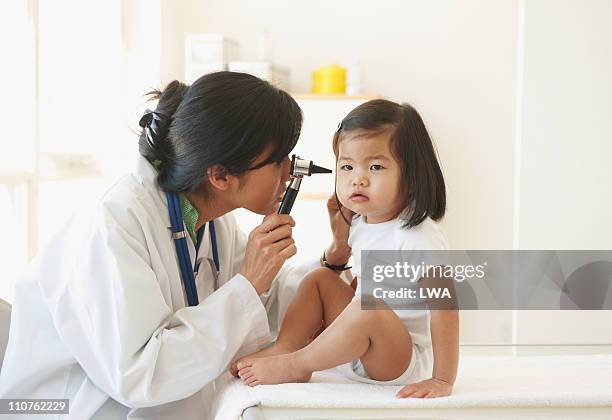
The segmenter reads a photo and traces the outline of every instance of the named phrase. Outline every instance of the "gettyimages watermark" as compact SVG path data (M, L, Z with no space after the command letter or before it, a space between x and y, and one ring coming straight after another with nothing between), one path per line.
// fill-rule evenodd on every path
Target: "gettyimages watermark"
M612 310L612 250L517 250L409 251L386 251L368 250L361 253L361 300L363 309L391 308L398 310L422 309L426 306L432 309L495 310Z

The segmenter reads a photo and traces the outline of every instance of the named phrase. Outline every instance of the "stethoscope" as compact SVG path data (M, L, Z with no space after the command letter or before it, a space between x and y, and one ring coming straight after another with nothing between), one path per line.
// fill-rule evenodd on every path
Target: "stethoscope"
M172 235L175 245L182 278L187 298L187 302L189 306L197 306L199 302L195 281L199 269L198 254L205 229L205 225L200 228L197 233L197 238L195 246L196 253L195 260L195 265L192 265L186 241L187 233L184 228L184 224L180 208L178 193L166 192ZM155 137L159 134L160 128L160 122L168 117L162 113L147 109L141 118L139 124L143 129L146 135L146 138L152 149L155 149ZM220 267L214 222L210 220L209 225L214 264L213 274L214 278L214 289L217 290L219 286L219 271Z
M166 192L172 235L175 245L181 273L182 279L186 293L188 306L197 306L199 302L195 281L199 269L198 254L204 233L206 224L197 231L197 240L195 246L196 253L195 260L195 265L192 265L189 253L186 239L188 235L184 228L184 224L180 208L178 193ZM216 273L213 273L214 277L214 289L217 290L219 286L218 281L220 264L219 259L216 236L214 221L210 220L209 224L212 252Z

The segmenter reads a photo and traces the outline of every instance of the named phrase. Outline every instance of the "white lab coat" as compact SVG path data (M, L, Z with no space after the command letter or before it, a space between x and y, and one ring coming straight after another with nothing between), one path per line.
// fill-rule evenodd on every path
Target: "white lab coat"
M273 326L281 318L302 274L318 264L315 260L298 268L281 270L269 292L259 297L246 278L237 273L243 261L246 236L237 226L233 215L228 214L215 220L221 266L218 291L213 290L211 265L204 260L196 280L200 305L187 308L175 247L170 235L166 197L155 181L156 172L144 158L139 158L137 170L112 186L91 212L83 212L72 219L53 237L16 285L9 342L0 378L0 398L69 398L71 415L62 418L79 419L156 418L207 419L214 400L215 380L226 373L229 363L238 356L256 351L271 341L268 315ZM212 259L208 229L198 257ZM188 240L192 262L195 256L194 244Z

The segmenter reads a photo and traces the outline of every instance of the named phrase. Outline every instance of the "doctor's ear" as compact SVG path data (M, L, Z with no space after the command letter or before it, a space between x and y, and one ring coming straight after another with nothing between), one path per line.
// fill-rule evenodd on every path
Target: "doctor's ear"
M224 191L230 189L234 184L238 183L238 178L235 176L230 174L225 167L219 164L216 164L208 168L207 173L208 181L212 187Z

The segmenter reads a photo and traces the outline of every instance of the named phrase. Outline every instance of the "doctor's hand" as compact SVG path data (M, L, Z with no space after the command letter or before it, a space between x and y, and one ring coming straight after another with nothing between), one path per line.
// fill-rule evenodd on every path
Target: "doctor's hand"
M257 227L249 234L243 264L239 273L249 280L259 295L268 290L273 280L286 260L296 254L297 250L292 235L292 227L296 225L291 215L279 214L270 214L264 218L262 224Z
M345 207L340 208L334 193L327 201L327 206L333 238L332 244L325 250L325 256L327 261L332 264L339 265L347 262L351 254L351 249L348 244L349 231L352 218L355 213Z

